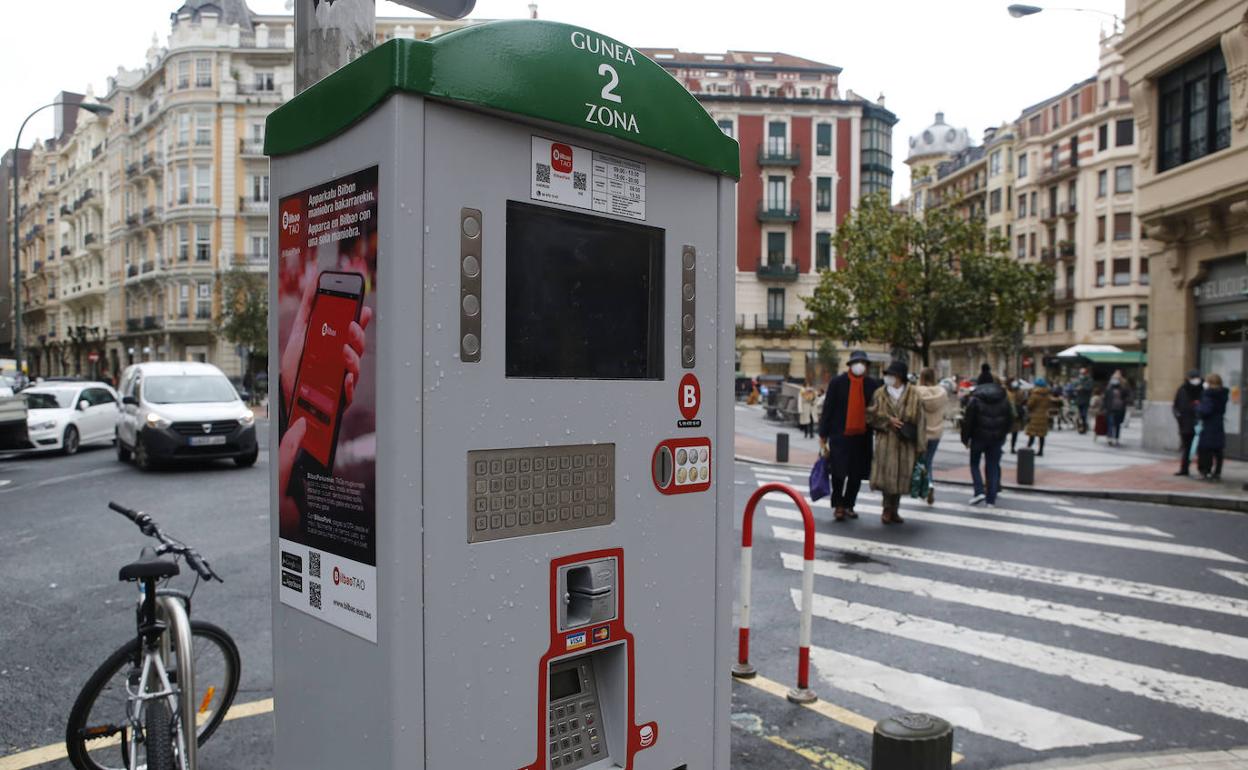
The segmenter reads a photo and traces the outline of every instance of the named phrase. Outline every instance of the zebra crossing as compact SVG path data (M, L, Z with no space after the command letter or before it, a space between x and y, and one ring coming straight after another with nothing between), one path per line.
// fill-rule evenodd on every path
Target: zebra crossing
M855 509L863 518L847 524L830 523L826 501L817 505L812 685L822 699L877 717L903 710L927 711L953 722L969 767L995 767L1010 763L1105 752L1139 752L1173 748L1206 749L1248 744L1248 538L1189 537L1158 509L1126 511L1119 505L1014 494L992 510L949 500L946 489L934 506L903 502L904 526L884 528L870 515L880 513L880 496L864 490ZM797 507L780 495L766 497L755 516L754 575L770 570L792 601L775 609L777 623L795 624L800 598L802 527ZM777 468L740 466L737 475L757 485L780 482L804 491L806 478Z

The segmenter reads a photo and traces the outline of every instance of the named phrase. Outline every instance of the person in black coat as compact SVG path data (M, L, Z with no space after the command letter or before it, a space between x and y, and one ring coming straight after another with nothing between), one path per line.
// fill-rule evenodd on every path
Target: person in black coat
M1178 389L1174 399L1172 411L1177 423L1181 441L1181 467L1175 476L1189 476L1192 444L1195 436L1197 419L1197 408L1203 396L1203 379L1198 369L1192 369L1187 372L1187 379Z
M995 505L997 495L1000 489L1000 466L1005 438L1010 433L1014 418L1013 408L1004 388L997 384L989 371L984 370L977 381L977 385L971 393L963 419L961 435L963 444L970 449L971 474L975 492L969 502L973 505L984 502L989 506ZM980 466L981 456L984 461L987 484L981 476Z
M864 351L856 350L849 357L848 370L829 382L819 422L820 449L825 453L831 480L831 503L836 521L859 518L854 509L862 480L870 478L873 448L872 431L866 418L866 409L881 382L866 375L868 359Z
M1205 389L1196 411L1201 423L1200 435L1198 442L1198 469L1204 479L1216 481L1220 480L1223 463L1223 452L1225 445L1224 420L1229 393L1224 387L1220 375L1215 373L1207 376Z

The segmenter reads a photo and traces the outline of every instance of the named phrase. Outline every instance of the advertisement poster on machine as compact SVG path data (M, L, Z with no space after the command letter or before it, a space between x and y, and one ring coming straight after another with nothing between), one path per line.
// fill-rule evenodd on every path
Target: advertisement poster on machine
M376 360L378 167L374 166L323 183L280 199L278 217L278 360L280 388L279 443L277 463L280 564L277 569L280 601L372 642L377 640L376 501Z

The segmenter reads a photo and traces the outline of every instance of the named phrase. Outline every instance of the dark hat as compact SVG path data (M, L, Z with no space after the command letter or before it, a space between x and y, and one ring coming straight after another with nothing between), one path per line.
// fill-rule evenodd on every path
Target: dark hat
M988 363L984 363L981 367L981 373L988 373L992 370Z
M866 353L861 350L855 350L850 353L848 361L849 364L859 362L868 363L869 359Z
M995 380L989 369L987 364L985 364L977 380L977 384L986 384L995 382Z
M1186 378L1190 379L1195 378L1203 378L1201 372L1196 369L1191 369L1186 373Z
M894 360L889 365L885 371L886 374L891 374L901 379L905 379L908 374L908 366L904 361L898 360Z

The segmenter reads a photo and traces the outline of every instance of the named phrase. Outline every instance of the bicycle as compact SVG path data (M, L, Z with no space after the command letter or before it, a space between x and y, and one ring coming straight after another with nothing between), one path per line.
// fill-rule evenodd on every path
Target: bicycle
M192 596L201 581L222 580L195 550L163 533L149 515L111 502L109 508L126 516L147 536L158 540L160 547L143 547L139 559L120 568L119 580L138 583L137 636L116 650L92 675L75 700L66 729L66 747L70 762L79 770L194 770L196 752L221 724L237 692L241 665L237 646L227 632L212 623L189 620ZM170 579L179 574L178 558L183 558L197 575L189 592L168 587ZM195 740L187 742L187 725L194 725ZM190 628L189 638L181 638L178 630ZM173 560L158 558L171 553Z

